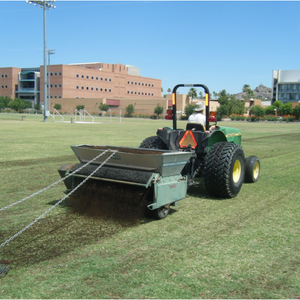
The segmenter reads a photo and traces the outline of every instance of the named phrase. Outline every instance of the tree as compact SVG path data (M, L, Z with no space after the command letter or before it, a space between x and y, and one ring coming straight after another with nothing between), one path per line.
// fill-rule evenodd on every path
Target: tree
M23 99L15 98L15 99L9 102L7 106L15 110L20 112L24 109L28 108L32 108L32 104L31 101L24 101Z
M62 106L60 105L62 104L56 103L55 102L54 109L59 110L60 110Z
M169 93L171 93L171 89L169 87L167 91Z
M10 98L6 96L6 97L1 96L0 99L0 110L2 110L7 107L8 107L8 103L12 100Z
M221 119L224 118L224 116L228 116L228 107L226 105L222 105L218 107L217 110L217 120L219 121L223 120Z
M190 104L186 106L185 109L185 115L187 116L191 116L189 115L193 114L195 106L195 105Z
M158 115L156 116L159 117L159 115L163 113L163 107L158 104L157 105L154 109L154 114Z
M293 113L298 121L300 118L300 105L298 105L294 108Z
M188 96L192 98L192 99L197 98L197 90L194 88L190 88L189 93L188 91Z
M223 91L220 91L219 95L218 93L219 97L218 101L220 104L220 106L224 105L228 105L229 98L229 94L227 93L225 89L221 90Z
M268 115L275 115L275 111L276 107L273 105L266 107L265 110L265 114Z
M245 94L247 95L242 97L245 97L243 98L250 99L255 97L253 90L251 89L249 84L244 84L243 88L243 92L247 93Z
M291 115L293 113L292 104L291 102L288 102L284 104L283 105L281 109L281 114L284 115Z
M82 110L86 107L83 105L76 105L76 109L78 110Z
M132 117L132 115L134 112L135 111L134 108L133 104L129 104L126 108L126 112L125 116L128 117Z
M109 105L104 103L101 103L98 108L101 110L99 111L103 111L107 112L109 109Z
M231 95L230 98L230 100L228 102L228 111L229 115L234 114L244 114L245 112L245 102L242 100L236 99L235 95Z
M280 100L276 100L273 104L273 105L277 112L277 115L282 115L282 112L283 104Z
M34 105L34 109L38 111L41 110L41 105L38 103Z
M265 109L259 105L257 105L253 106L250 110L251 115L252 115L256 116L261 117L265 116Z
M213 92L213 98L215 99L220 95L214 91Z

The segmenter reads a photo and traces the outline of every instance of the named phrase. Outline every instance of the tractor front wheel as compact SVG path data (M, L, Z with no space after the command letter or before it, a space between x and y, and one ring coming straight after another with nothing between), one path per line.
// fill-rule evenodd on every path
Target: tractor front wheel
M259 177L260 171L260 162L258 157L254 156L250 156L246 158L245 165L245 182L248 183L253 183L257 181Z
M240 145L229 142L221 142L215 144L211 146L209 151L206 156L204 162L204 182L206 190L212 195L217 197L226 198L232 198L236 196L239 192L244 181L245 171L245 160L244 153Z

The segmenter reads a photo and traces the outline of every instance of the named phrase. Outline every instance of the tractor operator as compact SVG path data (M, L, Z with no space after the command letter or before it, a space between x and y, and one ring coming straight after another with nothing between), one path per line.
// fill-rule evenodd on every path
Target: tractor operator
M205 108L203 102L197 102L194 108L194 112L193 114L189 116L188 121L190 123L201 123L204 127L206 123L206 117L203 113L203 112Z
M203 102L197 102L194 108L194 112L193 114L189 116L188 121L190 123L199 123L203 125L204 130L205 130L206 118L206 117L203 113L205 107ZM206 130L207 133L211 131L217 127L214 125L210 127L209 130Z

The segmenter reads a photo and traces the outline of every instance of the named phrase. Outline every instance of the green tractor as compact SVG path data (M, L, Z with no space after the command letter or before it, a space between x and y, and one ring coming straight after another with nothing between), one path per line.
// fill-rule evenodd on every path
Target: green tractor
M217 120L210 118L209 105L209 89L204 84L178 84L173 88L172 95L172 100L173 108L172 112L173 128L169 127L159 128L156 136L152 136L147 138L140 144L139 148L149 148L165 150L187 151L193 153L180 174L187 177L187 187L191 186L195 183L194 178L199 176L203 177L205 188L213 197L228 198L232 198L237 196L244 182L253 183L257 181L260 173L260 162L258 157L252 156L245 158L243 150L241 146L241 130L229 127L217 126ZM179 87L200 87L204 89L206 102L206 121L205 128L201 124L193 123L187 123L186 129L177 129L176 110L176 92ZM215 122L212 130L209 130L211 121Z

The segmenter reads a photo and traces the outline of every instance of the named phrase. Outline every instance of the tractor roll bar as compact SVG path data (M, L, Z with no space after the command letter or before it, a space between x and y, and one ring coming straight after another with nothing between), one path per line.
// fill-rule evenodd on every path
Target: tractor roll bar
M177 125L176 106L176 92L179 87L201 87L205 90L206 102L206 125L205 123L206 128L209 128L209 120L208 122L209 114L209 91L208 87L202 84L177 84L173 89L172 93L173 115L173 129L177 130Z

